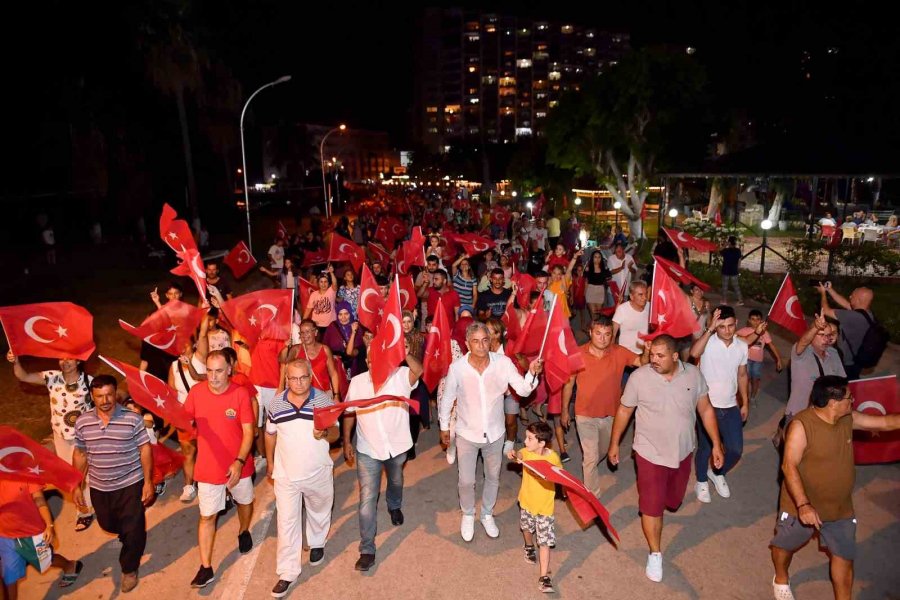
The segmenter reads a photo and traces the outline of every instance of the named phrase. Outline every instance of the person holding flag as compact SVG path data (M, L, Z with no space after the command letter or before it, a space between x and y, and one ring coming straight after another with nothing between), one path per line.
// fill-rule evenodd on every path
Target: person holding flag
M724 455L714 410L709 400L707 383L697 367L680 361L674 337L663 333L650 342L650 364L638 368L629 378L614 419L607 457L613 466L620 463L620 440L636 410L633 448L637 470L637 486L642 529L650 550L644 574L652 581L661 582L663 575L661 544L664 509L675 511L682 503L691 471L692 455L695 445L695 422L698 413L712 443L713 467L720 468L724 463Z
M458 463L458 491L462 516L460 534L465 541L471 541L474 537L476 469L478 454L481 453L484 463L484 482L480 520L488 536L494 539L500 535L492 514L497 498L505 437L504 396L509 386L522 397L530 395L538 385L538 377L543 369L542 359L535 359L529 364L527 377L522 376L507 356L490 352L490 333L484 323L474 322L466 328L466 342L469 352L453 362L449 369L439 409L441 443L446 447L450 444L450 418L454 403L456 403L456 459Z

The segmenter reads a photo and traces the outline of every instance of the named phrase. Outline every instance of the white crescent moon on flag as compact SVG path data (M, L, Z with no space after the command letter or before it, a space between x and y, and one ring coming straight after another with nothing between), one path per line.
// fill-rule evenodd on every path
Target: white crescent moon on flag
M473 249L477 252L482 252L486 251L489 247L489 245L482 242L474 241L473 243L472 241Z
M27 319L24 325L24 330L27 335L34 340L46 344L53 342L53 340L43 338L37 335L34 330L34 326L37 322L43 320L53 323L49 318L39 315Z
M142 384L148 392L150 391L149 387L146 382L145 377L149 374L145 371L139 371L139 378ZM151 375L151 377L155 378L155 376Z
M249 264L251 257L249 251L246 249L241 249L238 256L238 262L242 263ZM242 256L246 255L246 260L242 260Z
M19 472L17 470L9 469L2 464L3 459L10 455L17 453L22 453L28 455L34 461L34 457L31 451L26 448L18 446L12 446L0 449L0 472L11 473Z
M206 274L204 269L200 266L198 261L202 259L198 252L191 260L190 266L196 276L202 279L206 279Z
M395 314L389 314L387 318L387 323L390 324L393 330L393 337L391 341L385 349L389 349L394 347L397 343L401 337L402 329L400 324Z
M176 341L177 337L176 333L172 331L171 339L166 344L162 345L156 343L151 340L156 335L164 332L157 332L143 338L143 341L161 350L165 350L171 347L174 342Z
M439 342L441 338L441 333L440 329L432 325L429 330L429 334L433 333L437 334Z
M577 479L573 478L570 473L554 465L551 465L551 470L558 475L569 481L580 483Z
M560 350L564 355L569 356L565 345L565 338L564 331L560 330L558 337L558 345Z
M377 295L379 293L375 290L370 288L365 290L362 294L360 298L360 305L364 312L373 313L376 311L366 305L366 301L369 295Z
M684 276L684 273L683 273L678 270L674 268L670 268L671 272L679 278Z
M859 412L861 412L868 408L876 411L883 415L887 415L887 411L881 403L871 400L870 400L860 403L856 409Z
M799 300L797 295L792 295L787 301L785 305L785 310L787 314L791 317L795 319L801 319L803 318L793 313L792 308L793 304Z
M355 257L356 256L356 252L346 243L341 243L338 248L339 253L340 252L345 252ZM343 248L347 248L346 250Z
M408 302L409 298L409 292L405 289L400 289L399 292L401 300L401 304L402 306L406 306Z
M397 261L397 266L398 272L403 273L405 273L406 269L405 268L405 260L401 259Z
M685 237L684 238L685 234L684 232L679 232L676 236L678 240L684 243L689 243L689 242Z
M266 303L268 304L261 304L261 305L257 307L257 311L261 309L265 309L270 311L272 315L272 319L273 318L277 315L278 309L276 306Z

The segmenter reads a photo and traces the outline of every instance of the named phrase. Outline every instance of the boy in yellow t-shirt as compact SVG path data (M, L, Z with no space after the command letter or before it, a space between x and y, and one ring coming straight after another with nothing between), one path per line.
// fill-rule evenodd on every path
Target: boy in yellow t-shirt
M520 508L520 525L524 538L524 553L526 562L533 564L537 562L534 543L536 539L539 550L540 569L539 590L546 593L554 593L554 589L549 575L550 549L556 543L554 509L555 485L535 475L526 468L523 470L522 483L518 497ZM546 422L536 422L528 425L523 448L518 451L510 450L507 457L511 460L523 461L542 460L558 467L562 466L559 455L548 446L553 438L553 430Z

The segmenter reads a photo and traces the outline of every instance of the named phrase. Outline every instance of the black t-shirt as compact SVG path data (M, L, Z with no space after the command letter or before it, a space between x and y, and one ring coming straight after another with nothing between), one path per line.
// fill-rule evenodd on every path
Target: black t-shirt
M731 276L735 276L739 274L739 266L742 255L741 250L735 247L729 247L721 250L720 253L723 259L721 275Z
M228 300L228 295L232 294L232 290L222 276L220 276L215 284L207 282L207 287L214 287L218 290L221 295L223 300ZM211 299L211 292L207 290L206 298L209 302Z
M146 342L142 342L140 354L140 360L147 362L147 372L155 376L163 381L167 381L169 368L175 357L160 349Z
M595 286L605 286L611 275L606 263L605 258L601 259L601 272L594 272L594 266L592 261L587 263L584 273L587 283L587 284Z
M486 292L479 292L476 308L477 311L481 311L490 310L493 317L500 317L504 314L508 300L513 290L504 288L499 294L495 293L490 287Z

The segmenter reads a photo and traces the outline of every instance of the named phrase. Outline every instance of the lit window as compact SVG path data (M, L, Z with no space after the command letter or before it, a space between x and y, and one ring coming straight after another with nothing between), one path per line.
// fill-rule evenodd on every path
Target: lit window
M532 65L532 61L529 59L520 59L516 61L516 66L521 69L530 68Z
M587 56L595 56L596 52L596 49L592 47L589 47L584 49L584 54Z
M492 76L486 76L482 77L482 83L484 84L491 85L496 83L496 77Z
M468 33L466 36L468 41L472 42L476 42L479 41L480 37L478 33Z
M429 106L426 108L426 112L430 113L434 113L438 112L438 108L435 106Z
M558 100L550 100L548 104L549 108L553 108L557 106L558 106L559 103Z
M545 23L539 23L538 25L537 23L537 28L542 31L547 29L548 25Z
M469 101L471 104L475 104L479 103L479 98L470 98Z
M434 127L430 127L432 128L428 128L428 132L433 134L437 134L438 133L438 129Z
M532 134L532 129L529 127L519 127L517 128L516 129L516 135L517 137L524 136L531 136Z
M563 25L561 28L561 33L564 34L570 34L574 31L572 25Z
M496 26L493 24L487 24L485 27L485 32L490 33L495 33L496 31Z
M539 111L535 112L535 117L538 118L545 118L547 115L548 114L544 111Z
M456 104L452 105L446 105L444 108L444 112L447 114L451 114L458 113L460 110L460 105Z
M586 37L590 39L594 38L595 35L593 31L589 31L586 33Z
M551 80L559 80L561 77L561 73L558 71L550 71L548 75L548 79Z
M474 73L477 71L477 67L475 66L469 66L468 68L468 72L470 73Z
M530 32L527 28L523 28L519 30L519 35L529 35L530 33Z
M515 78L511 77L504 77L500 78L499 83L501 87L511 86L515 86L516 82Z

